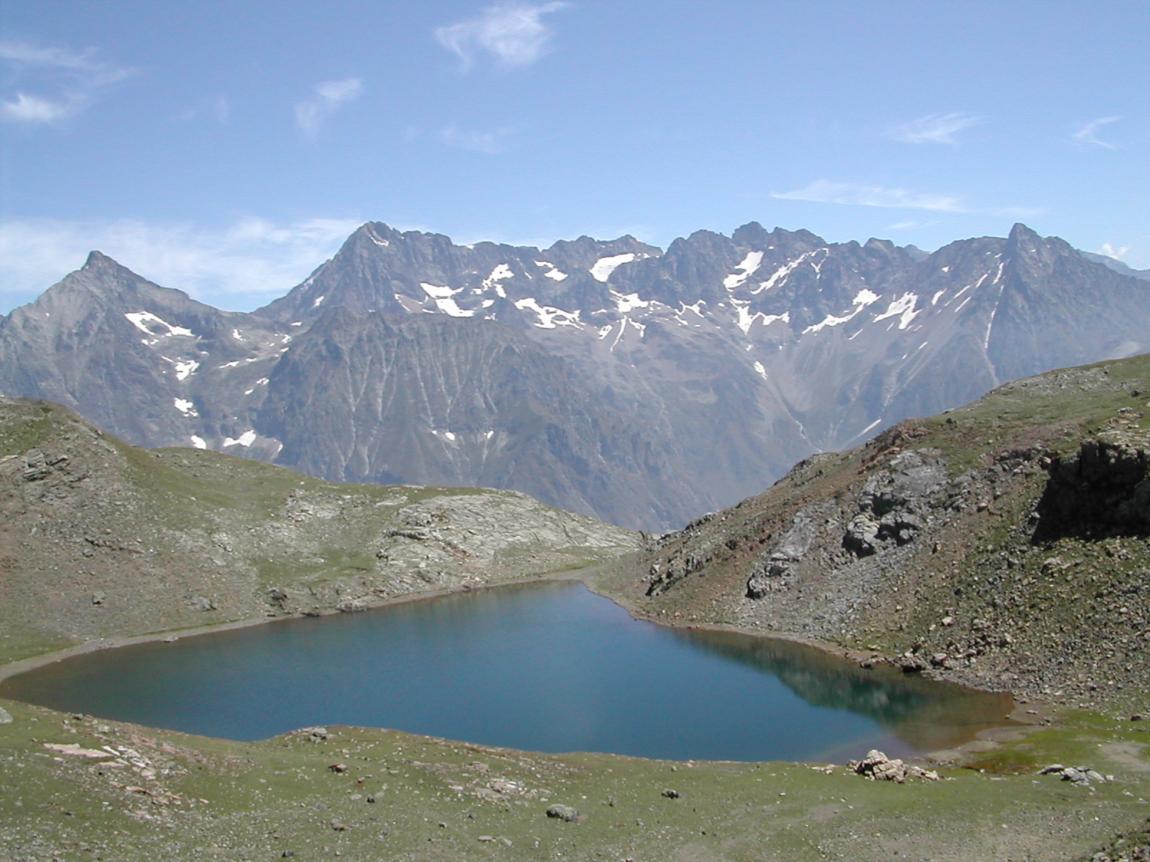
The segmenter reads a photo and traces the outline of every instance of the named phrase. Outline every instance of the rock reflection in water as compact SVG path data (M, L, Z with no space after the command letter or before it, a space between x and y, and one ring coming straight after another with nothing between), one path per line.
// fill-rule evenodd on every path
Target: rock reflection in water
M755 637L735 632L691 629L675 632L693 645L773 675L809 705L849 711L869 717L916 751L939 750L967 742L982 730L1003 726L1014 702L1008 694L977 691L939 683L889 667L876 667L867 669L813 647L784 640Z
M379 726L480 743L549 752L595 751L674 759L850 759L876 746L895 756L951 745L1006 714L1004 703L962 690L857 667L809 648L726 633L680 632L633 619L625 610L574 582L482 591L328 619L303 619L80 656L4 681L0 694L63 709L233 739L261 738L303 726L343 724Z

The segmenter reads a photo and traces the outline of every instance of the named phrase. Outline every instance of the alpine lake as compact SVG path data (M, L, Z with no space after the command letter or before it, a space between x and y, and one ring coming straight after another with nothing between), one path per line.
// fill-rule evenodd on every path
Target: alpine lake
M13 677L0 684L2 696L68 711L235 740L260 739L310 725L351 725L381 727L475 743L544 752L588 751L677 760L842 760L878 747L891 756L909 756L962 744L983 730L1008 724L1011 697L949 686L887 668L866 669L804 645L722 631L670 629L633 618L623 609L574 581L504 587L399 604L357 614L299 619L99 651L62 660Z

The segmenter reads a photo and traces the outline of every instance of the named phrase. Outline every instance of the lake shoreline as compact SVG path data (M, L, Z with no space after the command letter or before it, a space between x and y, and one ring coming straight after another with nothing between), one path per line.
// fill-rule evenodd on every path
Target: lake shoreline
M96 639L67 648L24 658L0 666L0 690L6 680L77 656L139 644L171 642L314 616L328 617L343 613L359 613L452 596L520 586L578 581L593 593L612 602L635 619L669 629L726 632L806 646L843 661L859 664L872 655L835 644L781 633L766 633L743 626L719 623L708 624L667 619L640 612L603 587L594 574L617 560L605 564L517 579L392 596L366 603L360 611L349 612L332 607L310 614L286 614L229 621L182 629ZM1012 741L1053 720L1054 710L1043 704L1018 700L1012 695L1012 710L1002 718L1003 725L980 730L967 742L952 748L923 752L911 760L939 765L952 764L971 754L992 749L1002 742ZM943 674L930 674L931 679L973 692L987 691L950 680Z

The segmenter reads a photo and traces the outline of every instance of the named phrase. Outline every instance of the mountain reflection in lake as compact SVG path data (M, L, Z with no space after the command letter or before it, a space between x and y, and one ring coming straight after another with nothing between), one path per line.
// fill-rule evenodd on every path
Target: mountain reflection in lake
M0 685L1 695L58 708L220 737L254 740L316 723L376 726L494 745L549 752L596 751L673 759L792 760L854 756L878 746L893 756L959 744L984 727L1004 724L1010 698L976 693L879 670L867 671L807 647L724 632L675 631L632 619L624 610L573 582L504 588L398 605L357 615L295 620L78 656L13 678Z
M894 735L913 752L936 750L964 743L981 731L1005 724L1002 718L1014 707L1010 695L976 691L938 683L888 667L866 669L812 647L777 639L759 638L726 631L687 630L676 633L698 647L771 674L810 706L843 709L871 718Z

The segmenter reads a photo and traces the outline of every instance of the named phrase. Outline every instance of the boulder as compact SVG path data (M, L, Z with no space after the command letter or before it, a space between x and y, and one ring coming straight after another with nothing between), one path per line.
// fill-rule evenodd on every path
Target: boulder
M843 540L843 544L845 548L860 557L872 555L878 550L879 543L879 523L866 512L858 515L849 523Z
M25 466L22 474L25 481L37 481L46 478L51 472L46 456L40 449L30 449L25 456Z
M1091 768L1083 766L1066 766L1057 763L1046 766L1039 771L1039 775L1054 775L1077 786L1087 786L1093 783L1103 783L1114 780L1112 776L1106 776Z
M198 595L191 598L191 605L197 610L203 612L213 611L217 609L215 602L210 598Z
M896 663L904 673L918 673L924 671L927 665L922 657L910 652L906 652L896 658Z
M567 822L576 822L580 816L578 810L570 806L562 804L554 804L545 811L548 818L557 819Z
M871 780L891 781L901 784L909 778L932 781L942 780L937 772L906 764L900 759L889 758L881 751L871 750L862 761L850 761L849 766L854 772Z
M883 752L876 750L871 750L862 761L853 761L848 765L855 773L873 780L885 780L900 783L905 782L907 771L904 762L900 759L890 759Z

